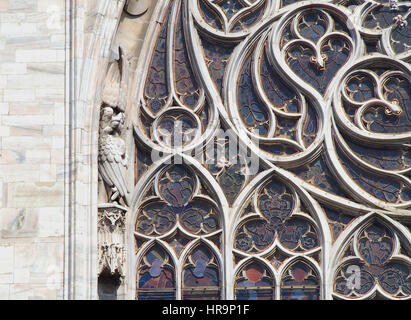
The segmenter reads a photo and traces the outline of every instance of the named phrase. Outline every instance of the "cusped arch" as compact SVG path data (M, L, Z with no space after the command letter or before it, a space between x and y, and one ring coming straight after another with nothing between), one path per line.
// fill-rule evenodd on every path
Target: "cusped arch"
M277 281L273 267L260 257L250 257L237 266L234 271L234 296L236 300L248 300L252 299L259 300L275 300Z
M173 300L177 298L178 264L178 259L169 247L160 240L151 240L141 247L140 250L136 256L133 264L136 276L134 284L135 299L142 300L153 300L162 299Z
M219 300L224 296L224 266L221 253L215 244L205 239L197 239L185 249L180 259L181 263L181 297L185 300L194 300L208 298L206 299Z
M295 257L282 267L281 273L280 298L286 300L319 300L324 297L323 284L324 279L323 274L317 263L306 257Z
M411 282L407 279L411 278L411 259L409 255L411 247L409 230L400 223L385 215L374 212L356 219L341 235L334 244L330 257L331 264L328 275L330 281L328 285L333 287L333 297L341 299L369 299L378 294L388 299L411 299Z

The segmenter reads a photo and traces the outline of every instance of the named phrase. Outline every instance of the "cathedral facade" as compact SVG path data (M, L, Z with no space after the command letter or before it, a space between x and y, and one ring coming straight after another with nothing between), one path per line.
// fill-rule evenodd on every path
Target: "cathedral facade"
M0 299L68 299L187 300L191 299L284 300L408 300L411 294L411 2L396 0L79 0L1 0L0 11Z

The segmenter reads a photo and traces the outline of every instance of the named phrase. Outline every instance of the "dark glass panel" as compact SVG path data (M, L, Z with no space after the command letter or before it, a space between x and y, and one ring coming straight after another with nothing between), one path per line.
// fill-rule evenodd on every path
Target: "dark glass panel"
M291 250L310 250L315 248L319 246L319 241L317 233L313 225L309 222L301 218L293 217L285 222L284 226L278 231L279 235L279 239L282 245Z
M402 199L400 197L400 193L403 187L401 182L391 177L387 177L378 175L365 170L358 166L354 166L353 164L341 150L337 146L337 153L341 163L351 177L359 186L372 195L377 198L383 201L391 203L395 203L402 202Z
M277 143L274 142L269 144L262 143L258 146L265 151L274 155L280 156L291 155L298 153L299 151L296 147L292 145L287 145L285 142Z
M204 58L208 68L211 77L220 93L220 96L223 97L223 79L228 61L234 48L231 44L226 44L218 43L214 41L203 36L200 37L202 43Z
M271 226L275 227L279 225L284 223L287 218L291 215L294 205L294 199L292 193L283 183L273 180L265 186L258 200L258 205L261 212L264 217L269 221Z
M386 170L401 170L409 168L411 165L411 153L408 149L404 148L391 148L387 146L383 148L379 147L374 147L366 145L362 143L355 142L347 137L344 137L347 144L354 153L360 158L366 162L378 168Z
M307 118L306 116L305 122L303 128L303 140L306 147L310 146L313 143L317 136L318 128L319 127L317 114L312 104L308 103Z
M274 300L274 280L270 272L264 267L259 263L253 262L246 266L238 273L237 278L235 285L235 296L237 300Z
M390 6L382 5L374 9L369 12L366 16L363 22L363 26L370 29L384 29L389 27L394 24L394 17L398 15L403 15L407 12L408 8L405 6L399 6L397 10L391 10Z
M341 232L345 230L345 229L349 223L354 220L354 217L352 216L347 215L339 211L334 210L325 206L323 206L323 210L324 210L327 216L328 222L330 226L332 232L332 236L334 241L337 239Z
M202 244L196 247L187 259L184 265L183 278L183 300L216 300L220 299L220 272L218 263L216 258L209 248Z
M261 19L265 11L266 5L267 4L263 1L262 5L261 5L256 9L251 10L242 15L241 16L235 24L231 31L235 32L250 28L252 26Z
M282 117L277 115L276 118L277 125L275 135L273 136L280 138L284 138L296 141L296 137L298 122L299 119Z
M180 217L181 223L184 228L188 231L195 234L202 234L211 233L217 231L220 227L220 223L216 208L208 202L204 200L196 200L187 205L183 210Z
M175 271L170 256L158 245L156 245L149 250L140 263L138 268L137 299L140 300L174 300L176 296L175 293Z
M160 31L148 72L145 88L145 98L148 108L155 114L160 112L166 103L169 93L167 77L167 38L169 17L167 16Z
M393 49L397 54L405 52L411 49L411 13L407 18L402 21L399 21L392 31L391 36L391 44Z
M374 223L363 231L359 237L358 244L358 249L360 254L364 260L367 264L381 266L389 259L393 252L394 246L393 235L386 227L379 223Z
M174 250L176 252L177 256L180 256L181 252L185 249L186 246L192 239L184 235L181 231L177 230L176 233L175 233L168 238L167 237L167 241Z
M294 4L292 3L297 3L303 0L282 0L281 3L282 3L282 7L286 6L287 5Z
M356 298L357 296L367 294L375 285L375 280L373 274L366 269L362 263L354 262L350 262L343 266L337 273L334 285L334 290L338 293L352 298ZM356 278L358 270L360 273L360 277L358 282L356 282Z
M411 265L400 262L392 262L394 263L389 263L384 267L384 271L378 276L378 281L384 290L388 293L394 295L398 295L401 291L406 296L411 295Z
M327 29L327 20L322 12L315 10L307 11L302 14L299 19L298 24L298 30L303 37L312 41L317 42L325 33Z
M346 92L349 97L353 100L357 102L364 102L371 99L376 97L374 80L367 74L362 74L360 73L353 76L347 81L346 86Z
M316 273L311 266L301 261L298 261L292 265L285 271L282 279L281 290L281 300L320 300L320 281Z
M243 187L246 180L246 176L247 162L244 154L238 152L238 146L233 146L232 141L230 147L230 140L226 137L216 137L214 140L214 149L208 148L206 151L207 167L216 178L224 191L226 197L230 204L232 204Z
M274 240L275 230L271 229L266 221L262 219L256 219L249 221L239 228L236 234L235 243L236 249L247 252L256 250L261 251L267 248L271 245Z
M223 23L221 19L214 9L213 9L203 0L198 0L199 4L199 8L202 15L202 16L209 25L217 29L222 30L223 28Z
M269 121L270 121L268 112L256 93L255 92L251 72L252 58L250 55L243 64L238 85L239 88L238 93L239 106L240 110L240 115L245 125L249 131L256 131L256 133L262 136L267 136L270 125Z
M221 8L227 17L228 20L230 20L232 16L234 16L237 12L243 8L244 8L244 5L238 0L223 0L218 3L218 4Z
M300 102L298 99L296 94L283 82L278 74L271 66L268 59L266 49L263 52L260 62L260 75L262 82L263 87L266 94L271 103L277 108L282 111L292 113L296 113L300 112Z
M195 182L193 178L193 174L185 167L181 165L175 165L168 168L164 172L159 180L159 188L160 194L164 200L168 202L171 206L176 207L182 207L187 204L193 195L195 186Z
M174 66L175 86L176 92L181 102L190 108L194 108L196 106L199 99L199 87L190 62L190 58L186 41L186 32L183 26L183 22L185 18L183 12L183 8L180 9L176 26L174 49Z
M177 219L176 214L173 209L162 202L153 202L140 209L137 219L136 226L136 231L143 234L148 235L160 235L165 233L169 231L173 228L175 224Z
M286 259L290 257L278 249L275 249L274 253L273 253L266 259L278 270L279 268Z
M335 37L326 40L322 45L321 52L325 61L325 66L321 67L313 60L313 56L316 60L313 50L304 44L297 44L288 49L288 56L287 60L292 70L305 81L313 86L322 94L324 94L329 84L337 72L345 63L348 59L350 54L350 46L347 41L347 40L341 37Z

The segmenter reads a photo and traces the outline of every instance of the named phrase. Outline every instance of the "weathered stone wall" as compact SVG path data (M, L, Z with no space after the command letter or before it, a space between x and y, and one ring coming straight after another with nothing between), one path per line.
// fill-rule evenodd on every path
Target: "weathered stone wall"
M63 297L64 238L64 208L65 84L65 39L65 0L0 0L0 7L0 299L34 299L39 298L58 299Z
M99 89L108 62L110 46L114 40L120 16L116 8L125 1L118 0L0 0L0 299L34 299L97 298L97 252L97 168L96 164L98 123ZM152 7L144 17L137 19L122 19L119 35L115 40L130 49L130 58L134 68L151 14L157 1L152 1Z

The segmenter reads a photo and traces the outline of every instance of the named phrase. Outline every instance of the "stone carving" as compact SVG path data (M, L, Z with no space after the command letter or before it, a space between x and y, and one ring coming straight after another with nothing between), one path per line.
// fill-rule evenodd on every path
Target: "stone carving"
M104 182L108 192L109 202L119 203L121 198L127 206L129 193L126 176L127 166L127 156L125 143L121 135L124 123L125 117L124 113L126 109L129 67L123 51L119 47L119 59L113 62L109 68L103 92L103 104L101 109L100 124L99 152L98 157L100 176Z
M99 266L99 275L105 269L113 274L117 272L121 277L124 277L124 270L123 272L125 256L124 238L125 224L125 216L127 209L119 205L107 204L99 205L98 220Z
M136 16L142 15L143 14L147 11L150 4L151 0L129 0L126 5L125 7L125 11L131 15Z

